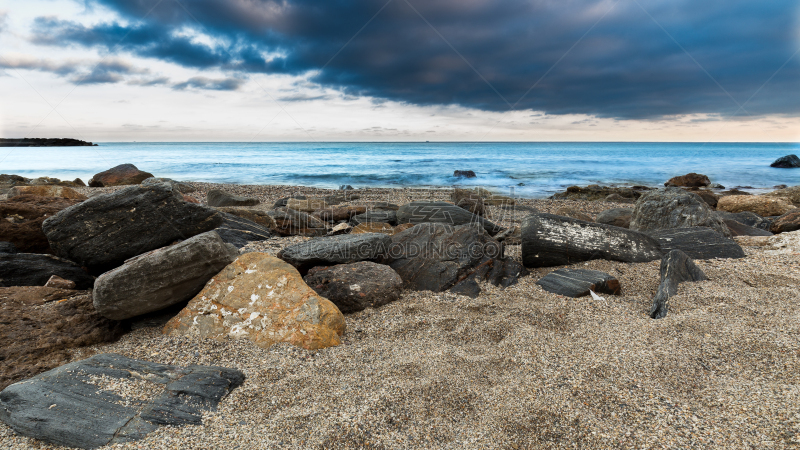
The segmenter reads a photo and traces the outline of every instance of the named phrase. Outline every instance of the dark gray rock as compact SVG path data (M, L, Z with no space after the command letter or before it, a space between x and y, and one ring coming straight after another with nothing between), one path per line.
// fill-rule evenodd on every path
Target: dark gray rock
M796 155L792 154L792 155L783 156L775 160L770 166L774 168L800 168L800 158Z
M4 241L0 242L0 253L4 253L9 254L17 253L17 250L15 246L11 242L7 242Z
M214 190L210 190L207 194L207 202L208 206L217 207L242 206L254 206L260 203L259 199L235 195L219 190Z
M84 360L71 363L38 375L28 380L9 386L0 393L0 419L19 434L59 445L89 449L111 444L124 443L141 439L161 425L202 425L202 413L215 410L220 400L244 382L244 374L236 369L211 366L196 366L182 367L135 360L114 354L100 354ZM163 386L163 392L155 397L144 400L134 397L125 397L122 392L104 388L104 379L111 379L120 384L147 382Z
M224 242L234 245L237 248L242 248L252 241L260 241L269 239L271 234L269 229L252 221L232 214L221 212L223 219L223 224L215 230Z
M327 228L325 223L318 219L303 212L297 211L284 207L273 210L266 213L274 220L275 225L274 232L282 236L292 236L296 235L309 236L324 236L327 232Z
M187 183L179 182L169 178L164 178L150 177L152 178L147 178L143 181L142 181L141 185L146 186L153 185L161 183L166 183L170 185L177 190L183 194L187 194L191 193L196 192L196 189Z
M393 226L397 226L398 222L397 212L392 210L371 210L364 213L353 216L350 221L353 226L363 223L371 223L375 222L380 223L388 223Z
M716 213L696 194L674 187L648 192L637 200L631 219L630 230L645 231L691 227L707 227L719 232L725 236L730 237L730 232Z
M758 228L751 227L734 220L723 219L723 221L731 232L732 236L771 236L774 234L772 232Z
M451 194L450 198L453 204L459 207L479 216L485 216L485 205L483 199L479 193L475 191L466 189L455 188Z
M627 262L644 262L660 259L662 255L658 242L654 239L642 233L614 226L590 222L548 214L540 213L530 215L523 219L521 228L522 260L525 267L545 267L565 265L596 259L603 259Z
M602 212L597 215L595 222L619 227L624 228L629 228L633 212L633 208L613 208Z
M474 171L470 170L455 170L453 176L459 178L475 178L477 177Z
M599 293L604 293L614 295L619 295L621 290L619 281L611 275L600 271L585 269L574 269L562 268L550 273L546 275L535 283L540 286L545 290L556 294L574 298L591 295L589 290Z
M207 281L236 259L239 254L235 247L225 243L214 230L193 237L178 244L156 250L127 261L122 266L101 275L96 281L93 296L93 302L96 310L105 317L115 320L122 320L159 310L189 300L202 290Z
M646 233L658 241L664 254L676 249L684 251L691 259L736 258L744 258L745 254L739 245L734 241L709 228L701 227L684 228L650 231Z
M481 293L479 282L488 282L496 286L504 288L517 283L518 279L529 274L529 271L523 266L512 259L508 258L501 259L488 257L484 257L478 265L474 268L469 270L466 275L462 276L449 291L450 292L475 298Z
M349 313L359 311L369 307L378 307L399 299L402 289L402 281L399 275L389 266L366 261L349 264L345 264L328 267L319 267L311 269L304 279L307 285L321 296L330 300L337 306L342 313Z
M679 283L707 280L706 276L682 250L672 250L661 260L660 273L661 281L656 294L654 298L650 313L650 317L654 319L659 319L667 316L669 298L677 293Z
M4 287L19 286L44 286L53 274L62 278L75 282L77 289L88 289L92 287L95 279L80 267L72 262L51 255L26 253L0 253L0 286Z
M392 239L388 235L381 233L363 233L331 236L317 238L289 246L280 251L277 256L297 268L302 275L315 266L328 266L340 264L347 264L362 261L383 261Z
M773 220L762 217L750 211L744 211L736 213L733 213L725 211L716 211L716 214L723 220L732 220L747 226L769 231Z
M163 183L149 186L133 186L108 194L97 196L61 211L43 222L43 230L55 254L86 266L93 273L98 274L119 266L127 259L216 228L222 224L222 217L216 210L183 201L182 193Z
M445 202L427 201L416 201L400 207L397 212L397 221L399 224L406 223L418 224L425 223L440 223L455 226L476 223L480 225L492 236L503 230L501 227L487 220L453 204Z

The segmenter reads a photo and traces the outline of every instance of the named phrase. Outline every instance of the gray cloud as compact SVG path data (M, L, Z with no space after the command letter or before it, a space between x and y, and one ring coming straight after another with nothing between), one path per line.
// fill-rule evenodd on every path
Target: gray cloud
M184 90L189 88L224 91L233 91L237 90L244 84L245 80L238 78L233 78L213 79L205 77L194 77L183 82L174 84L172 87L176 90Z

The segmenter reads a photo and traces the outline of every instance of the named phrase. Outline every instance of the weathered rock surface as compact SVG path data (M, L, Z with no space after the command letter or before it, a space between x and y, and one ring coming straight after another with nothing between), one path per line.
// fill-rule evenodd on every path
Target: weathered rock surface
M286 206L287 208L308 213L323 209L324 209L330 206L324 199L318 198L309 198L303 199L291 198L287 200Z
M294 195L294 196L282 198L276 201L276 202L273 206L274 209L286 207L289 200L292 199L299 199L303 200L307 199L307 197L303 195Z
M758 228L751 227L743 224L735 220L723 219L724 222L729 229L732 237L741 236L770 236L774 234L769 231Z
M349 264L343 264L330 267L317 267L310 270L303 280L318 294L334 303L342 313L349 313L359 311L369 307L378 307L399 299L403 284L399 275L391 268L385 265L365 261Z
M730 232L720 218L708 206L702 199L693 193L684 190L680 188L667 188L663 190L653 191L644 195L637 201L631 218L630 229L637 231L645 231L691 227L708 227L726 236L730 236Z
M775 234L795 231L800 229L800 209L783 215L774 220L771 225L770 231Z
M604 293L614 295L620 295L621 289L619 281L611 275L600 271L584 269L573 269L563 268L552 272L539 279L536 284L541 286L545 290L556 294L574 298L591 295L589 290L599 293Z
M455 205L464 209L474 214L481 216L485 216L485 207L483 199L480 194L472 190L455 188L451 195L451 200Z
M183 201L181 193L164 183L150 186L131 186L109 194L97 196L62 211L44 221L43 229L55 254L84 265L93 273L101 273L121 265L126 259L167 245L177 240L184 239L219 227L223 220L219 212L213 209Z
M719 196L708 190L702 189L694 189L689 191L699 196L712 210L716 209L719 200Z
M783 156L775 160L770 166L776 168L800 168L800 158L796 155L792 154L792 155Z
M455 170L453 176L459 178L475 178L477 177L474 171L470 170Z
M478 187L473 190L481 196L485 205L498 206L506 206L513 205L516 203L514 199L508 196L507 196L492 192L486 189Z
M682 250L672 250L661 260L660 273L661 281L656 294L654 298L650 313L650 317L654 319L659 319L667 316L669 298L677 293L679 283L707 280L706 276Z
M568 217L588 222L594 222L591 217L587 215L578 209L573 207L567 206L562 206L556 210L555 214L561 216Z
M347 264L362 261L380 261L384 259L392 240L388 235L380 233L363 233L316 238L286 247L279 252L277 256L293 266L302 273L306 273L310 269L316 266L328 266L340 264Z
M153 177L151 173L140 171L134 164L122 164L100 173L94 175L87 185L94 187L102 187L128 185L138 185L148 178Z
M327 228L325 223L314 217L302 212L282 207L266 213L275 221L275 227L272 231L282 236L292 236L296 235L307 236L324 236L327 232Z
M405 205L401 206L397 212L397 222L417 224L426 223L440 223L455 226L476 223L482 226L490 235L494 235L503 230L501 227L484 218L471 213L450 203L445 202L427 201L416 201Z
M587 222L555 215L539 213L530 215L523 220L521 228L522 254L523 264L527 267L546 267L572 264L578 262L596 259L603 259L627 262L644 262L660 259L662 255L658 242L643 233L603 224Z
M762 216L780 216L796 208L789 199L782 197L773 197L758 195L732 195L721 197L717 206L718 210L736 213L745 211L749 211Z
M0 253L0 286L6 287L17 286L44 286L53 274L62 278L73 281L79 289L86 289L91 288L95 280L79 266L70 261L44 254L20 253L11 254L7 253Z
M371 222L359 224L351 229L351 234L378 233L386 234L391 236L391 235L395 234L395 228L387 223Z
M779 197L788 199L792 204L796 206L800 206L800 185L796 186L785 187L769 193L763 195L770 197Z
M231 207L221 207L216 210L229 214L246 219L257 224L265 227L273 231L276 227L275 220L265 211L255 209Z
M16 247L15 247L13 243L5 241L0 241L0 253L13 254L18 252Z
M195 192L196 190L193 186L187 183L176 181L172 179L168 178L164 178L150 177L152 178L147 178L141 182L141 185L147 186L162 183L166 183L170 185L175 189L176 189L183 194L187 194Z
M45 185L41 185L39 186L16 186L10 189L8 193L8 198L12 198L24 195L28 195L44 197L52 197L63 198L73 200L85 200L87 197L68 187L63 186Z
M308 349L317 349L338 345L345 330L344 316L331 301L321 297L308 287L297 270L286 262L262 253L245 253L214 277L198 295L175 317L168 322L164 329L165 334L187 334L220 340L229 338L247 339L264 348L279 342L286 342Z
M711 183L709 179L706 175L695 173L690 173L688 174L674 177L664 183L664 186L687 187L700 187L709 186Z
M60 289L73 290L77 287L74 281L64 279L56 275L52 275L45 284L44 286L47 287Z
M742 258L746 256L740 246L733 240L705 227L695 227L691 228L682 228L650 231L646 233L658 241L662 250L665 254L672 250L681 250L694 259L731 258Z
M391 225L398 225L398 212L391 210L371 210L364 213L352 216L351 223L355 225L377 222L380 223L387 223Z
M202 290L207 281L237 258L239 253L234 246L225 243L214 230L193 237L178 244L163 248L141 255L126 262L121 266L103 274L96 281L93 296L95 309L105 317L116 320L121 320L160 310L175 304L189 300Z
M213 207L224 207L247 206L254 206L260 203L259 199L235 195L216 189L208 191L207 196L207 205Z
M597 215L595 222L619 227L624 228L629 228L633 212L633 208L612 208L614 209L609 209L602 212Z
M84 360L71 363L8 387L0 393L0 419L20 434L52 443L71 447L90 448L123 443L141 439L161 425L201 425L203 413L215 410L220 400L244 382L244 375L239 370L212 366L200 366L180 367L130 359L116 354L100 354ZM145 398L131 393L133 385L147 385Z
M320 220L331 222L348 221L353 217L357 215L366 213L368 209L364 206L343 206L339 207L322 209L315 214Z
M222 212L223 222L221 226L215 229L224 242L231 244L238 248L246 246L249 242L266 240L270 238L271 234L269 229L254 222L238 216Z
M46 236L42 230L42 225L45 219L68 207L78 203L78 201L60 198L25 195L16 197L6 201L0 201L0 239L12 243L20 252L35 253L53 253Z
M475 298L480 294L481 290L478 283L483 282L488 282L494 285L504 288L516 284L519 278L529 274L529 271L523 266L512 259L508 258L499 259L485 256L474 268L470 269L456 281L455 285L448 290L450 292Z
M731 220L747 226L769 231L773 220L762 217L754 213L747 211L736 213L732 213L725 211L717 211L716 214L725 221Z

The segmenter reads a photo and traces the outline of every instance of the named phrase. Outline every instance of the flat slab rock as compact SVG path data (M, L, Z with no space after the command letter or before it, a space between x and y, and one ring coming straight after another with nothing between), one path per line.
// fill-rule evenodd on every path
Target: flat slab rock
M352 263L362 261L378 261L383 259L391 243L391 239L388 235L381 233L361 233L317 238L289 246L280 251L277 256L295 267L301 273L305 274L310 269L316 266L327 266Z
M501 227L484 218L451 203L434 201L415 201L400 207L397 212L397 223L410 223L414 224L429 223L437 223L457 226L475 223L479 224L492 236L502 231Z
M647 234L658 240L662 250L666 254L673 250L681 250L693 259L736 258L742 258L746 256L741 247L734 241L709 228L700 227L648 231Z
M245 246L250 242L268 240L271 236L270 229L250 220L246 218L220 211L223 218L223 224L215 230L224 242L234 245L237 249Z
M574 269L562 268L550 273L546 275L535 283L540 286L546 291L557 294L574 298L591 295L589 290L600 293L615 295L619 295L621 291L621 287L619 281L614 277L606 273L600 271L585 269Z
M100 354L87 359L65 365L8 387L0 393L0 419L20 434L56 444L87 449L141 439L161 425L202 425L202 413L215 410L222 398L244 382L244 375L240 370L211 366L196 366L182 367L135 360L116 354Z

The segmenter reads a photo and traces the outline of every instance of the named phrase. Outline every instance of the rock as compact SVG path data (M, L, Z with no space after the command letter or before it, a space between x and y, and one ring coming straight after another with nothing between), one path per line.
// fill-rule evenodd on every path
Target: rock
M86 185L80 178L77 178L71 182L76 186L85 187Z
M183 201L196 204L201 204L201 202L193 197L187 194L181 194Z
M554 213L557 215L576 219L588 222L594 222L591 217L585 214L576 208L568 206L562 206Z
M711 183L709 179L706 175L695 173L690 173L688 174L674 177L664 183L664 186L687 187L702 187L709 186Z
M160 310L191 299L202 290L207 281L237 258L238 252L235 247L224 242L216 232L212 231L195 236L180 243L144 254L127 261L121 266L103 274L96 279L93 295L95 309L102 315L110 319L121 320Z
M749 211L762 216L780 216L796 208L787 198L781 197L771 197L759 195L733 195L731 196L725 196L720 198L717 206L718 210L736 213L744 211Z
M626 198L616 193L612 193L614 194L610 194L603 199L603 201L617 203L634 203L636 199L632 198Z
M514 205L515 201L513 198L506 196L494 193L485 189L481 188L475 188L474 191L478 193L481 197L485 205L497 206L501 206Z
M354 188L350 185L340 185L339 188L339 190L353 190Z
M475 178L477 177L474 171L470 170L455 170L453 176L457 178Z
M647 193L637 200L632 216L630 226L630 230L643 231L691 227L708 227L726 236L730 236L730 232L722 221L708 206L702 199L695 194L682 189L673 187Z
M441 223L456 226L474 223L480 224L490 235L495 235L503 229L486 219L471 213L450 203L445 202L427 201L416 201L409 204L401 206L397 212L397 222L417 224L424 223Z
M180 367L130 359L116 354L100 354L84 360L68 364L39 375L25 382L12 385L0 392L0 419L20 434L63 446L89 448L125 443L143 438L160 426L201 425L203 413L215 410L221 399L244 382L244 374L238 370L212 366L200 366ZM143 384L148 387L135 389Z
M327 266L352 263L362 261L379 261L384 258L391 241L389 236L379 233L364 233L316 238L286 247L278 253L277 257L292 265L304 274L314 266Z
M288 199L286 206L287 208L308 213L327 208L330 205L323 199L318 198L296 199Z
M594 185L590 185L586 187L572 186L567 188L565 192L557 193L549 198L554 199L583 200L592 201L596 201L600 200L609 201L622 202L615 198L611 200L606 200L610 195L615 194L627 201L635 201L642 195L643 191L649 190L649 188L641 186L633 187L629 188L625 187L614 187Z
M507 245L517 245L521 244L521 234L519 226L513 226L506 229L495 235L494 239Z
M0 287L23 286L44 286L53 274L62 278L73 281L79 289L86 289L91 288L95 279L77 265L69 261L50 255L26 253L0 253Z
M793 154L791 155L783 156L774 161L770 166L776 168L800 168L800 158Z
M303 280L299 272L289 264L266 254L253 252L244 254L214 277L198 295L175 317L168 322L164 329L164 334L185 334L220 340L228 338L247 339L264 348L280 342L285 342L311 350L342 344L340 336L344 334L345 326L344 317L332 302L317 295Z
M680 228L648 231L647 234L659 241L662 250L665 254L674 249L681 250L694 259L733 258L742 258L746 256L740 246L733 240L709 228L703 227L693 227L691 228Z
M650 313L650 317L654 319L659 319L665 317L668 311L668 303L669 297L674 296L677 292L679 283L707 280L706 276L682 250L672 250L661 260L660 273L660 277L661 281L656 294L654 298Z
M114 341L127 330L120 322L107 319L96 312L92 304L91 291L79 291L38 286L34 287L14 287L0 288L0 303L3 309L2 328L0 335L0 378L0 390L14 383L67 363L71 359L69 350L79 347Z
M169 178L162 178L150 177L152 178L147 178L141 182L141 185L147 186L161 183L165 183L169 184L183 194L187 194L191 193L196 192L196 189L188 183L179 182Z
M800 185L798 186L784 187L775 191L763 195L770 197L780 197L787 198L792 204L796 206L800 206Z
M29 253L53 253L46 236L42 230L42 224L46 218L55 214L61 210L78 203L78 201L52 197L42 197L26 195L15 197L6 201L0 201L0 237L5 241L11 242L19 251ZM13 216L13 221L7 220Z
M299 199L303 200L307 199L307 197L302 195L294 195L296 196L287 197L279 199L273 206L273 208L277 209L278 208L286 207L289 200L292 199Z
M47 287L61 289L72 290L76 289L76 283L73 281L64 279L56 275L52 275L45 284L44 286Z
M598 214L595 222L625 228L629 228L634 208L612 208L604 211Z
M292 236L296 235L307 236L323 236L328 232L325 223L314 217L302 212L283 207L266 213L275 221L275 227L272 231L282 236Z
M603 259L627 262L644 262L660 259L662 255L658 242L643 233L603 224L587 222L555 215L539 213L530 215L523 219L521 228L522 260L525 267L544 267L566 265L596 259Z
M399 209L399 205L394 204L383 201L369 201L362 204L369 210L391 210L396 211Z
M242 218L272 230L276 228L275 220L265 211L254 209L231 207L220 207L216 210Z
M256 223L241 217L222 212L223 222L221 226L215 229L224 242L234 245L237 249L245 246L250 242L268 240L271 236L270 230Z
M744 195L748 196L752 195L751 193L744 191L742 191L736 188L732 188L726 191L719 192L719 196L725 196Z
M697 195L712 209L716 209L718 203L719 197L710 191L706 190L701 190L692 190L691 192Z
M122 164L100 173L94 175L88 184L92 187L102 187L128 185L138 185L148 178L153 177L153 175L149 173L141 171L132 164Z
M349 221L354 216L365 213L367 212L367 208L363 206L342 206L344 207L330 208L319 210L315 215L321 220L330 222Z
M620 295L620 284L618 280L612 276L600 271L584 269L574 269L562 268L547 274L535 283L541 287L546 291L560 295L575 298L590 295L589 289L597 293L602 293L614 295Z
M479 282L488 282L503 288L507 287L516 283L520 277L528 275L529 271L520 264L510 258L499 259L486 256L473 268L468 270L466 274L460 277L449 291L450 292L475 298L481 293Z
M18 186L11 188L8 194L8 198L12 198L24 195L30 195L44 197L55 197L73 200L86 200L87 197L68 187L48 185L42 185L40 186Z
M29 183L30 179L18 175L0 174L0 185L16 186L21 185L26 185Z
M725 189L725 186L722 185L718 183L713 183L708 186L708 187L712 189Z
M769 231L758 228L751 227L743 224L735 220L722 219L731 232L732 237L741 236L770 236L774 234Z
M451 196L451 201L457 206L479 216L485 216L485 208L483 198L476 192L471 190L455 188Z
M391 235L395 234L395 229L390 224L386 223L372 222L362 223L352 228L351 234L377 233L381 233Z
M260 203L259 199L230 194L218 189L208 191L207 196L207 202L208 206L217 207L248 206L254 206Z
M12 254L17 253L17 249L12 242L0 241L0 253Z
M800 230L800 211L795 211L784 214L773 221L770 230L772 233L776 234Z
M329 232L328 235L337 235L346 234L350 232L351 232L352 228L349 224L345 222L346 223L340 223L332 228Z
M97 196L61 211L43 222L43 229L55 254L77 262L89 268L90 272L98 274L119 266L127 259L141 254L219 227L223 221L220 213L213 209L183 201L180 193L164 183L150 186L131 186L109 194Z
M378 307L399 299L402 289L402 281L399 275L388 266L370 262L364 261L355 263L338 265L330 267L320 267L311 269L303 279L316 293L334 303L342 313L348 313L360 311L368 307Z
M757 228L764 230L769 230L772 223L772 220L760 216L754 213L747 211L736 213L732 213L724 211L717 211L716 214L725 221L735 221L747 226Z
M354 215L351 219L351 223L355 225L377 222L378 223L387 223L391 225L397 225L398 221L398 217L397 212L390 210L371 210L361 214Z

